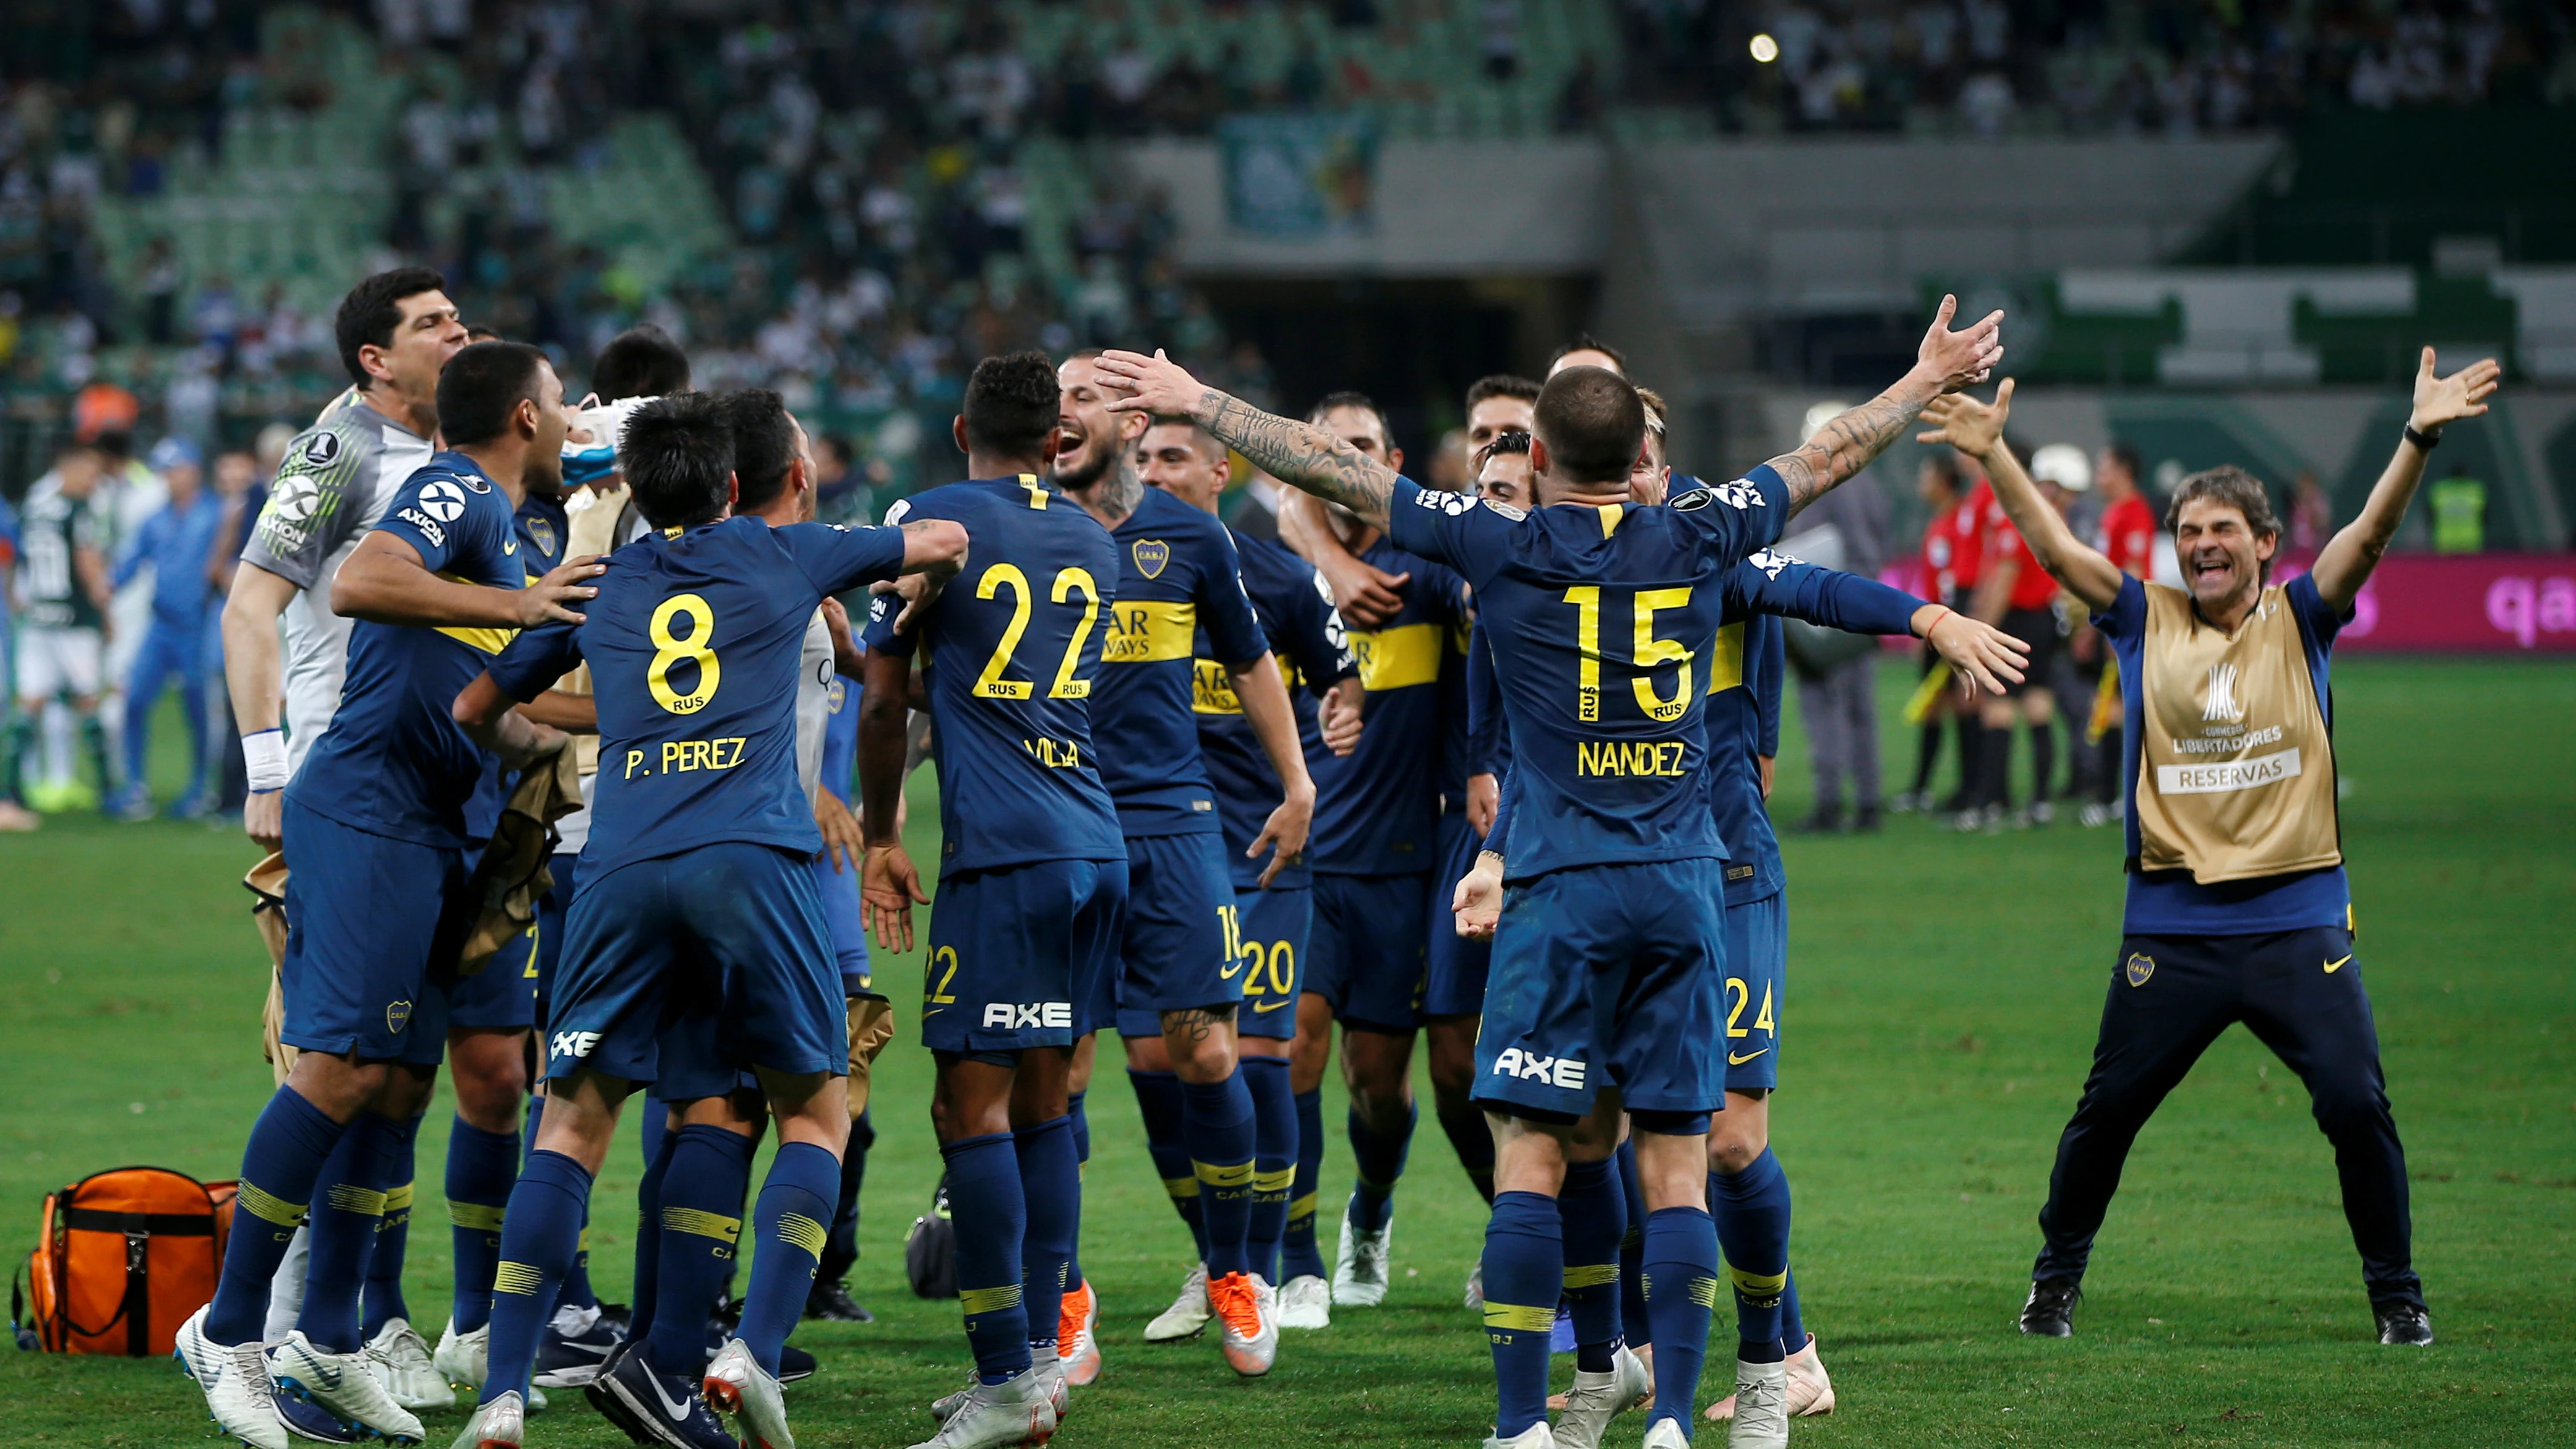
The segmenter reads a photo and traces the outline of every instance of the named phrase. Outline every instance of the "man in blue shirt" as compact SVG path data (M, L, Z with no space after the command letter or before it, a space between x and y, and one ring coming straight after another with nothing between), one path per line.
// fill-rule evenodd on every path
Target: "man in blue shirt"
M148 566L153 572L151 622L127 678L124 741L127 785L115 809L126 820L147 819L153 813L146 774L150 718L172 676L176 676L191 749L188 787L170 809L174 817L197 818L211 809L205 795L207 761L207 626L212 599L207 567L224 514L221 500L201 485L201 465L195 444L175 436L157 444L147 461L168 488L168 505L142 522L113 571L112 586L120 591Z

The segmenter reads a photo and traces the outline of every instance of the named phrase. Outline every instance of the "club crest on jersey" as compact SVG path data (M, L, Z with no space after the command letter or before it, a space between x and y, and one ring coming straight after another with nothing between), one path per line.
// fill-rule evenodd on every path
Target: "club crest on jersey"
M1160 540L1141 540L1131 545L1131 554L1140 572L1148 579L1157 579L1170 561L1171 551L1168 543Z
M318 468L327 466L340 454L341 440L335 433L327 431L317 431L306 438L300 450L302 459L308 466Z
M524 525L531 540L540 552L550 557L555 554L557 545L554 530L550 520L536 518L527 520Z
M2142 953L2133 953L2127 958L2124 968L2127 981L2133 987L2143 987L2152 976L2156 968L2153 958Z
M1553 1057L1512 1047L1499 1053L1489 1073L1513 1079L1535 1081L1567 1090L1582 1090L1585 1080L1587 1065L1579 1060Z
M413 1003L407 999L388 1003L385 1014L388 1031L394 1034L401 1034L406 1028L413 1012Z

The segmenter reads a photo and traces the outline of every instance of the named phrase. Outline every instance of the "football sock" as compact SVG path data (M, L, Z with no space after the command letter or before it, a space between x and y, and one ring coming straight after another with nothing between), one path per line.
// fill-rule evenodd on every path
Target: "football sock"
M1768 1147L1738 1173L1710 1172L1708 1184L1709 1200L1735 1301L1741 1347L1738 1357L1747 1362L1773 1362L1781 1352L1781 1306L1786 1283L1792 1200L1784 1172Z
M272 1281L305 1214L321 1171L348 1130L290 1088L279 1087L256 1121L245 1147L236 1202L236 1229L228 1237L223 1268L204 1329L217 1344L233 1345L260 1339Z
M1558 1202L1563 1250L1563 1294L1570 1310L1581 1371L1602 1372L1612 1368L1621 1333L1620 1245L1627 1232L1626 1206L1614 1160L1568 1163Z
M870 1113L865 1108L853 1122L841 1164L839 1196L836 1203L830 1240L817 1273L817 1283L842 1283L858 1256L856 1235L859 1197L862 1189L867 1157L875 1139Z
M1616 1165L1625 1212L1626 1226L1620 1243L1622 1335L1629 1344L1652 1343L1643 1279L1643 1236L1646 1216L1632 1142L1621 1144L1612 1160Z
M1794 1353L1802 1350L1808 1341L1800 1313L1797 1284L1792 1270L1786 1277L1782 1298L1781 1317L1782 1341L1789 1352Z
M1201 1188L1184 1141L1185 1098L1179 1078L1173 1073L1129 1070L1128 1074L1139 1104L1150 1156L1172 1204L1190 1230L1199 1261L1205 1263L1210 1255Z
M1286 1057L1245 1056L1240 1065L1254 1108L1255 1165L1247 1243L1250 1270L1276 1287L1281 1281L1279 1260L1298 1155L1298 1114Z
M1492 1355L1497 1391L1496 1437L1507 1440L1545 1422L1550 1346L1564 1266L1558 1201L1538 1193L1506 1192L1495 1197L1483 1251L1484 1318Z
M2102 763L2096 777L2097 802L2107 806L2118 802L2124 782L2123 726L2115 725L2103 735L2097 747Z
M657 1314L659 1273L661 1189L668 1172L671 1153L676 1147L676 1135L665 1132L656 1135L657 1152L646 1159L646 1168L639 1183L637 1232L630 1312L631 1333L647 1330ZM661 1103L647 1098L645 1106L647 1113L660 1111Z
M1057 1343L1062 1296L1072 1282L1069 1276L1073 1238L1077 1227L1081 1186L1069 1115L1013 1131L1013 1144L1026 1210L1022 1250L1023 1300L1031 1343L1051 1346Z
M1182 1083L1184 1137L1193 1171L1201 1186L1202 1216L1206 1232L1208 1269L1212 1279L1250 1270L1248 1247L1256 1158L1255 1104L1240 1068L1215 1083Z
M714 1124L686 1125L669 1138L654 1217L658 1246L655 1292L648 1343L652 1366L665 1375L683 1376L697 1373L705 1363L708 1318L742 1248L740 1215L756 1149L755 1139Z
M1462 1101L1454 1105L1435 1105L1436 1115L1472 1185L1489 1205L1493 1201L1496 1148L1493 1136L1482 1110L1471 1103Z
M31 737L32 725L22 716L12 716L0 729L0 797L23 806L27 804L25 757Z
M2036 723L2029 726L2033 776L2031 799L2035 803L2049 801L2056 793L2053 787L2055 764L2055 731L2050 723Z
M596 1308L599 1302L588 1275L590 1241L588 1224L586 1220L574 1263L565 1276L557 1295L557 1307ZM522 1133L522 1142L529 1153L535 1150L545 1099L543 1091L532 1091L529 1097L525 1126Z
M1350 1219L1359 1230L1373 1232L1383 1228L1391 1215L1391 1195L1403 1172L1418 1114L1418 1105L1408 1101L1401 1129L1390 1133L1378 1133L1367 1124L1356 1106L1348 1115L1347 1130L1355 1158L1355 1186L1349 1202Z
M1326 1270L1316 1239L1320 1168L1324 1147L1320 1089L1294 1095L1298 1138L1294 1173L1283 1231L1281 1272L1283 1281L1301 1276L1326 1277Z
M1979 783L1983 803L2006 807L2010 807L2009 760L2014 732L2008 726L1983 729L1980 741Z
M976 1360L979 1380L987 1386L1003 1383L1027 1370L1031 1364L1020 1252L1026 1231L1026 1204L1012 1135L996 1132L944 1144L941 1150L948 1169L950 1206L955 1229L957 1278L965 1331Z
M808 1299L828 1237L840 1176L840 1160L827 1148L812 1142L781 1142L774 1156L752 1214L757 1240L738 1334L760 1369L774 1376L780 1371L780 1354Z
M81 717L79 724L81 740L99 781L102 795L114 787L116 782L106 724L100 714Z
M1971 808L1981 804L1983 750L1982 739L1984 732L1980 721L1972 711L1956 715L1954 722L1959 763L1959 784L1956 798L1962 807Z
M391 1318L411 1319L401 1283L407 1256L407 1237L416 1194L416 1146L422 1116L412 1116L399 1144L393 1170L399 1182L387 1192L385 1208L369 1258L368 1274L363 1294L360 1334L362 1341L372 1341Z
M498 1262L506 1209L520 1165L521 1143L518 1133L498 1134L481 1130L459 1117L452 1122L445 1171L445 1190L451 1219L455 1277L452 1317L460 1333L469 1333L487 1324L491 1308L493 1275Z
M1700 1208L1674 1207L1650 1212L1645 1226L1642 1271L1654 1356L1655 1398L1649 1421L1673 1419L1687 1437L1717 1291L1718 1251L1712 1218Z
M381 1224L386 1193L398 1181L403 1143L411 1125L364 1111L350 1126L321 1180L310 1218L310 1263L307 1292L296 1326L316 1347L328 1353L351 1353L364 1345L359 1335L360 1295L376 1233Z
M1928 793L1937 764L1943 728L1942 720L1934 719L1921 726L1918 735L1918 754L1912 792L1920 799Z
M639 1137L642 1159L648 1166L654 1162L662 1150L670 1133L670 1104L657 1097L645 1095L641 1099Z
M1074 1091L1068 1093L1068 1110L1076 1155L1078 1183L1087 1178L1087 1167L1091 1152L1090 1131L1085 1105L1086 1091ZM1075 1225L1067 1271L1068 1288L1077 1287L1084 1282L1079 1250L1081 1206L1078 1193L1075 1205Z
M488 1404L504 1393L528 1394L535 1355L559 1285L577 1250L593 1177L568 1155L542 1150L531 1156L510 1196L494 1283L487 1375L479 1402Z

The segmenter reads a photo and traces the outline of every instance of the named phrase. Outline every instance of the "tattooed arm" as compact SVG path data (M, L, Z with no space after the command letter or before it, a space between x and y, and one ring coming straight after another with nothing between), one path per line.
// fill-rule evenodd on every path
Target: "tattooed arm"
M1385 525L1396 474L1382 462L1317 427L1266 413L1216 389L1204 386L1159 351L1152 357L1112 350L1096 359L1097 374L1111 387L1124 393L1110 404L1112 410L1191 419L1280 480L1327 501L1341 504L1367 523Z
M1829 489L1857 474L1904 434L1932 398L1983 382L2002 355L2000 310L1960 331L1948 330L1957 305L1955 297L1945 296L1921 345L1916 366L1878 397L1830 420L1797 450L1768 461L1789 487L1792 516Z

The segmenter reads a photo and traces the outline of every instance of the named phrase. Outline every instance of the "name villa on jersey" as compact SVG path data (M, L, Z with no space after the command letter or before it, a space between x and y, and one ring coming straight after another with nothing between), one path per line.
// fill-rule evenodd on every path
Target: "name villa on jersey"
M1072 739L1058 739L1050 737L1023 738L1021 743L1024 750L1044 768L1080 768L1083 764L1078 742Z

